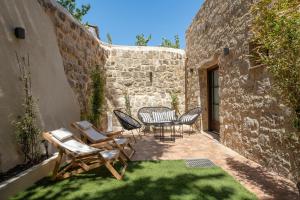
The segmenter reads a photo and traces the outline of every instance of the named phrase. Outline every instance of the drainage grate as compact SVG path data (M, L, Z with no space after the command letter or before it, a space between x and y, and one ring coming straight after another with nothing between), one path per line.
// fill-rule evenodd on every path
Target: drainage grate
M192 159L184 161L186 162L186 166L190 168L203 168L212 167L216 166L213 162L208 159Z

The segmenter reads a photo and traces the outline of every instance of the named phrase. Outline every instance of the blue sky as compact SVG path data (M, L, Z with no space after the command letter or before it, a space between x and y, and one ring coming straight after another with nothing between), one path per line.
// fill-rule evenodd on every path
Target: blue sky
M148 45L151 46L157 46L161 44L162 37L168 38L174 40L174 36L178 33L180 40L181 48L185 48L185 32L192 20L203 3L203 0L77 0L78 5L89 3L91 6L89 13L83 18L83 22L88 21L90 24L99 26L101 40L107 41L106 36L107 32L112 36L113 44L124 45L134 45L136 35L142 33L146 36L150 34L152 35L152 39Z

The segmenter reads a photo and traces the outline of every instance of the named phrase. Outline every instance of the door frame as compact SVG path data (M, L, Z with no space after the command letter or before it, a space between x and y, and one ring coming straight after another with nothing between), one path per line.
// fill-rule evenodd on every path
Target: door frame
M208 115L208 131L212 131L218 134L219 134L220 128L220 127L218 131L212 129L212 109L211 102L212 104L211 91L211 85L210 81L211 81L210 73L213 71L219 70L219 65L217 64L207 69L207 99ZM220 106L220 102L219 103L219 108ZM220 84L219 87L220 89ZM220 101L220 99L218 100ZM218 125L220 126L220 124Z

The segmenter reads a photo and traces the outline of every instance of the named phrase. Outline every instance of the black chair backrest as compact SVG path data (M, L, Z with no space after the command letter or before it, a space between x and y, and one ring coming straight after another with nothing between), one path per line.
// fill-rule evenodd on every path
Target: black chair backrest
M141 124L136 120L127 114L119 110L115 110L113 111L118 120L123 128L126 130L131 130L141 128Z
M139 109L138 112L138 119L143 123L145 123L141 115L139 114L142 113L149 113L151 117L153 117L152 113L155 112L163 112L172 111L172 109L167 107L143 107Z
M185 122L185 124L190 125L194 123L195 123L195 122L201 114L202 112L202 111L201 107L198 107L194 108L188 111L182 115L180 116L179 120L180 122L182 118L189 115L198 115L190 121Z

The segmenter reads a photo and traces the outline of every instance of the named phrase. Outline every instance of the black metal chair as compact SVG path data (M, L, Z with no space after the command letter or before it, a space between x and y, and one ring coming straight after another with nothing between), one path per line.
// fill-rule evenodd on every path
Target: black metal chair
M136 141L136 139L134 135L133 130L138 129L138 133L141 138L140 131L141 125L137 120L125 113L119 110L115 110L113 111L118 120L121 125L123 129L130 131L133 136L135 143Z
M162 140L165 139L163 135L165 135L164 134L165 127L170 127L171 131L171 139L175 141L175 127L173 122L177 121L177 117L175 111L168 107L161 106L159 107L143 107L138 110L138 119L142 122L143 126L143 130L141 130L145 133L143 134L150 133L151 127L154 132L154 135ZM158 128L160 130L159 135L156 135L156 132Z
M201 115L202 111L201 107L198 107L194 108L188 111L179 117L178 121L182 126L182 132L183 130L183 125L188 125L190 126L192 130L190 131L193 131L193 128L192 127L199 117Z

